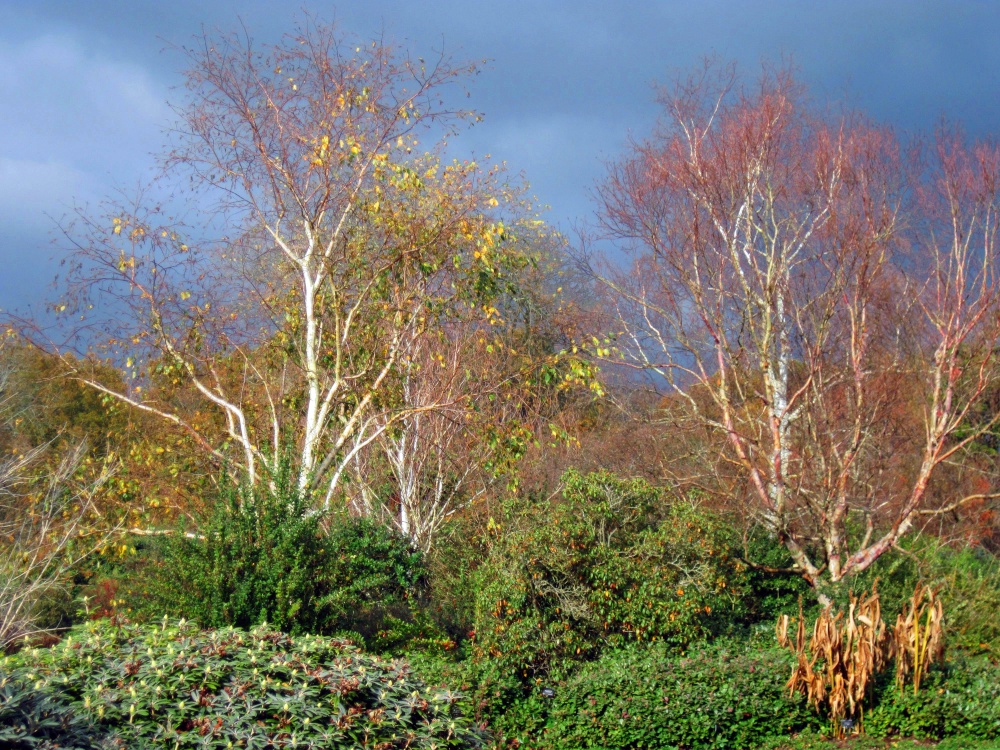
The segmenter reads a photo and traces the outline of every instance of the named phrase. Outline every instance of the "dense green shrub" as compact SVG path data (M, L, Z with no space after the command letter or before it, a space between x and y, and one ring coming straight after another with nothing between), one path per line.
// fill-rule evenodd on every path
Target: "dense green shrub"
M931 670L918 693L914 693L910 684L899 691L891 680L887 680L873 709L866 718L866 731L873 736L900 736L933 739L956 737L979 739L1000 739L1000 667L983 657L970 657L950 661L944 669Z
M463 641L474 628L477 571L487 557L491 541L488 521L473 515L456 515L451 518L436 535L434 544L427 557L428 576L427 611L437 625L455 641Z
M413 548L406 537L374 520L365 518L342 517L332 521L324 545L330 556L324 561L330 588L326 601L332 612L338 613L332 628L360 632L371 650L380 652L395 651L410 640L425 636L429 628L416 610L425 588L425 570L421 553Z
M793 561L787 549L769 534L760 529L748 536L743 554L747 560L754 564L747 569L747 581L744 591L744 604L746 612L745 626L762 622L773 623L780 614L797 613L800 597L808 609L816 604L816 595L809 584L801 575L783 572L769 572L776 570L785 571L792 567Z
M771 644L772 635L759 634L755 638L719 639L714 645L700 644L679 655L667 644L632 644L583 666L566 681L545 681L530 693L507 686L476 661L423 653L409 657L414 670L428 685L448 684L463 691L462 711L485 722L510 745L547 750L576 750L580 748L642 748L699 750L713 748L785 747L784 739L802 732L803 740L791 743L795 747L828 747L820 738L830 730L825 718L813 712L800 694L790 696L785 688L794 657ZM947 669L933 669L919 694L913 694L911 685L898 692L891 671L883 673L873 692L873 708L864 715L867 738L880 744L903 737L935 740L1000 738L1000 667L979 656L948 663ZM555 693L550 699L542 691L547 688Z
M282 468L270 487L224 484L222 499L196 534L177 534L163 541L142 571L150 580L151 601L141 605L148 614L191 618L206 627L231 626L249 628L267 622L283 632L325 634L350 631L367 636L378 632L387 613L397 620L409 618L409 601L423 576L421 557L403 536L367 518L328 517L318 511L297 486L294 471Z
M854 750L927 750L931 747L935 750L1000 750L1000 742L988 740L980 741L969 738L952 738L930 745L925 740L889 740L861 735L852 737L847 743L841 740L835 740L811 733L806 733L792 738L784 738L762 746L760 750L843 750L847 748Z
M554 687L554 698L534 697L542 714L534 723L534 736L516 734L518 740L531 747L560 749L585 748L725 749L750 747L781 736L818 726L818 719L800 696L789 697L783 686L791 667L791 656L774 648L754 653L731 646L698 646L680 657L661 644L614 652L584 667L564 685ZM515 728L505 721L507 733L515 733Z
M606 472L584 475L571 471L564 474L562 499L552 504L539 503L526 508L502 532L487 561L477 572L474 651L477 659L494 670L499 681L513 674L527 683L566 676L577 663L596 657L602 650L632 642L665 641L681 646L725 628L742 613L740 592L745 576L744 566L731 555L728 531L716 517L686 501L670 498L641 480L624 480Z
M38 689L36 675L25 668L9 670L0 666L0 746L9 750L89 750L101 747L102 735L89 720L79 714L57 693Z
M52 649L30 649L6 660L8 667L25 667L38 690L57 690L100 727L112 733L119 747L165 746L178 748L279 747L328 748L477 748L484 742L481 733L455 710L459 696L446 690L427 690L402 661L385 660L358 652L346 642L315 636L293 638L267 629L201 631L190 624L117 627L100 620L74 632Z
M284 464L272 483L255 487L223 481L220 498L207 522L167 539L163 545L162 558L151 565L155 598L154 611L192 619L206 627L233 626L247 628L266 622L287 633L325 632L339 612L330 600L332 589L327 562L330 558L322 527L323 517L313 511L312 503L299 489L289 465Z

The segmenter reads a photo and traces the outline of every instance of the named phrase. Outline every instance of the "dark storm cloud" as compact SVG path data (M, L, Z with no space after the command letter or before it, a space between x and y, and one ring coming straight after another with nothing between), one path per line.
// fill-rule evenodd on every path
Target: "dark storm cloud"
M1000 40L1000 2L713 1L661 2L390 2L347 0L338 4L306 3L321 18L335 17L346 31L365 37L383 34L422 55L441 48L461 59L490 59L473 89L473 105L486 113L485 123L464 134L453 148L506 160L515 171L524 171L540 201L552 206L551 218L565 226L589 212L588 190L602 173L602 161L616 155L629 135L647 133L656 115L653 84L693 65L706 53L737 60L750 76L760 60L790 56L817 98L845 100L904 130L931 128L942 115L961 121L975 134L1000 133ZM169 46L186 44L203 28L236 29L241 20L257 39L270 42L289 29L296 16L285 2L65 0L0 3L0 250L0 308L19 306L43 294L56 265L45 265L53 222L74 203L94 203L117 186L131 184L150 168L171 113L163 102L175 96L183 57Z

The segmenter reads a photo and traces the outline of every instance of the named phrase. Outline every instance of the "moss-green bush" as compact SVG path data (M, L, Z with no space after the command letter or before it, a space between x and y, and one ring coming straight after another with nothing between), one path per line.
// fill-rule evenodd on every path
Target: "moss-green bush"
M114 739L117 747L228 748L306 747L317 748L469 748L482 746L484 735L455 709L460 696L445 689L428 690L404 662L362 654L346 642L315 636L293 638L267 629L202 631L188 623L117 627L102 620L72 632L51 649L29 649L5 660L4 669L23 668L37 690L57 692Z

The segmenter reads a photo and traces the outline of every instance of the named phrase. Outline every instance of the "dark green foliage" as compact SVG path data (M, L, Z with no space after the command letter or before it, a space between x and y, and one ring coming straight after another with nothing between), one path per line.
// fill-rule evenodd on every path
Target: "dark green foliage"
M783 686L791 667L791 656L776 649L744 652L739 648L702 646L678 658L662 648L636 649L611 655L587 667L555 693L540 747L563 748L654 748L664 750L673 748L724 749L749 747L780 736L817 726L818 720L799 695L790 699Z
M484 702L479 692L480 681L479 671L474 663L459 652L444 653L427 649L409 652L404 657L420 680L432 688L450 688L459 692L461 696L459 705L463 713L483 723L492 724L506 710L512 707L511 704L497 706L499 712L495 715L490 712L488 702Z
M680 647L726 626L739 613L740 593L744 578L744 566L730 554L730 537L717 518L685 501L671 498L641 480L626 480L605 472L582 475L571 470L563 476L564 489L560 502L530 506L503 531L488 560L478 571L474 647L477 659L496 671L497 681L514 676L530 685L540 679L559 679L570 673L577 663L595 658L602 650L634 642L665 641Z
M584 665L568 680L542 683L538 688L552 687L555 697L546 699L539 688L528 694L509 692L500 699L495 683L483 682L483 671L473 662L423 654L410 657L414 670L427 684L449 684L469 695L461 704L466 713L487 719L499 736L537 750L576 750L580 748L640 748L702 750L717 748L786 747L784 738L803 733L803 738L788 745L796 747L829 747L820 738L829 728L825 720L809 708L801 695L790 696L784 687L792 666L792 655L755 638L698 645L679 656L665 644L633 645ZM874 747L885 747L885 740L905 737L934 740L953 738L1000 739L1000 668L982 657L955 660L944 670L933 670L921 691L914 696L911 685L898 692L890 672L884 673L874 695L874 708L864 715L865 730Z
M329 578L330 590L325 602L337 616L332 628L356 631L363 635L370 649L379 652L395 651L403 644L424 634L428 628L414 620L414 606L423 590L425 573L422 557L404 536L371 519L346 517L332 523L324 544L330 555L324 563Z
M747 617L745 624L761 622L773 623L780 614L797 612L800 596L807 607L816 603L816 596L809 584L801 575L783 572L777 573L768 570L786 570L792 567L793 562L786 548L767 533L760 531L749 535L743 552L745 559L753 563L747 570L747 584L744 596Z
M474 627L477 572L488 554L489 535L484 533L474 518L455 516L437 533L434 544L427 558L428 574L428 586L427 609L434 622L455 641L462 641Z
M446 690L427 690L404 662L364 655L345 642L314 636L294 638L266 629L201 631L190 624L116 627L103 620L73 632L55 648L26 650L6 661L33 671L38 689L60 691L76 708L114 736L118 747L225 748L231 747L374 748L478 748L484 739L469 720L461 717L455 707L459 696Z
M927 750L931 748L938 750L1000 750L1000 743L988 740L980 741L969 738L958 738L946 739L938 743L931 744L924 740L906 740L878 738L863 736L852 737L846 745L844 741L828 739L809 733L792 738L785 738L762 746L760 750L843 750L847 748L851 750Z
M950 737L964 737L978 739L1000 739L1000 667L982 657L960 659L949 662L945 669L932 670L916 695L908 684L901 692L890 680L884 687L877 704L866 718L866 731L875 736L900 736L935 739Z
M476 684L476 667L439 658L413 657L414 670L428 683L446 682L478 697L465 704L466 711L483 711L497 733L513 744L541 750L576 750L580 748L654 748L658 750L751 747L790 733L819 727L821 722L800 696L789 697L784 685L792 663L790 654L774 648L758 649L730 642L725 646L699 646L679 656L667 644L634 645L585 665L566 682L544 682L534 692L503 701L492 701L488 685ZM545 697L543 688L552 688L555 697Z
M87 719L79 715L58 694L39 689L37 675L24 668L10 670L0 666L0 747L12 750L87 750L100 747L102 735Z
M330 518L319 512L296 485L294 473L284 466L271 487L225 486L223 497L208 520L194 536L179 533L163 542L161 555L144 568L151 577L152 603L144 606L149 613L188 617L207 627L231 626L248 628L267 622L283 632L331 634L347 630L370 636L379 630L387 613L398 619L408 619L409 601L424 575L420 556L402 536L368 519Z

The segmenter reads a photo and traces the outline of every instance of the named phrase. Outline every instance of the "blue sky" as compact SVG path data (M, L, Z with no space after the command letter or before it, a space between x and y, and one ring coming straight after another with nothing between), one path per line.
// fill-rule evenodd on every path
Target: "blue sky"
M461 136L455 148L480 155L489 153L525 175L541 202L552 207L548 218L566 230L591 212L590 191L603 172L603 163L619 155L630 134L644 136L655 121L654 85L692 67L708 53L739 62L744 73L752 76L761 61L791 56L816 98L845 100L903 131L932 128L942 116L959 121L975 136L1000 135L1000 1L710 0L523 2L343 0L337 4L307 0L300 6L360 37L385 36L421 54L440 48L460 59L490 60L473 87L473 105L486 114L485 122ZM242 22L257 40L267 43L292 28L296 3L213 0L0 0L0 225L0 309L35 307L54 295L51 286L61 254L57 223L77 204L93 204L149 175L171 116L167 102L180 96L182 58L170 46L185 44L204 29L234 30Z

